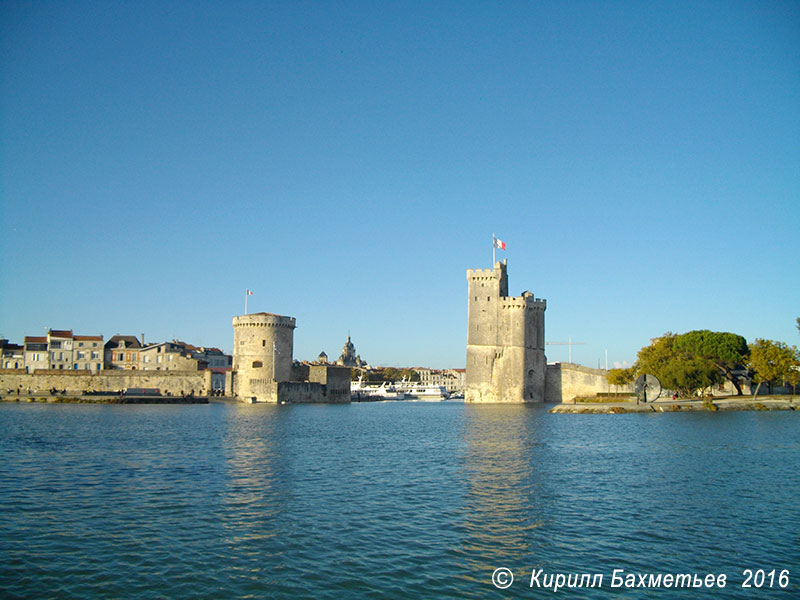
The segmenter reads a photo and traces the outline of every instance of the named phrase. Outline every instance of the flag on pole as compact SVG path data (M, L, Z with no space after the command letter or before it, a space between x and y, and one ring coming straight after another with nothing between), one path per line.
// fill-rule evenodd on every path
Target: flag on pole
M498 248L502 250L506 250L506 243L493 236L493 246L494 248Z
M253 293L251 290L247 289L246 290L246 294L250 296L254 294Z

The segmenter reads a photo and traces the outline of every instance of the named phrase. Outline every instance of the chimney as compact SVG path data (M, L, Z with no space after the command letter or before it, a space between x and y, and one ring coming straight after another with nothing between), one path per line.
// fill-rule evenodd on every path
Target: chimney
M145 334L143 333L141 333L141 344L143 348L145 345Z

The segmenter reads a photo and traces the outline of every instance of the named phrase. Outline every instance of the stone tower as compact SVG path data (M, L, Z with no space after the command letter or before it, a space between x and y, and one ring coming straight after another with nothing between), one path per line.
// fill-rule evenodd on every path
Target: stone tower
M291 380L293 349L293 331L296 327L295 318L262 312L233 317L234 338L233 361L233 395L240 399L262 398L277 393L277 386L271 385L273 381L281 382Z
M535 297L528 291L517 297L509 297L508 291L507 262L497 262L492 269L467 270L468 290L468 323L465 400L469 402L544 402L546 361L544 350L544 313L547 301Z

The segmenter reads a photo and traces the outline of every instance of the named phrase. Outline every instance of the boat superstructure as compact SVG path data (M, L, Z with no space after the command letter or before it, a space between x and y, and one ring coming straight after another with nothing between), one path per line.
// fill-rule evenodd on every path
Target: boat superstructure
M406 395L392 384L384 382L380 385L364 383L361 377L359 380L351 383L351 399L355 401L366 401L370 400L374 401L383 400L404 400Z

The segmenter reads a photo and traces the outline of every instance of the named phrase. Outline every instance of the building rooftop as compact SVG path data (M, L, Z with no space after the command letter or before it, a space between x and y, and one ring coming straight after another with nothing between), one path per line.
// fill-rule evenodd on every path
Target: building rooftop
M73 336L72 330L56 330L52 329L47 332L50 337L65 338L72 338Z
M117 335L112 336L105 345L105 348L112 349L119 347L120 342L124 342L127 348L141 348L142 346L141 342L136 336L128 335Z

